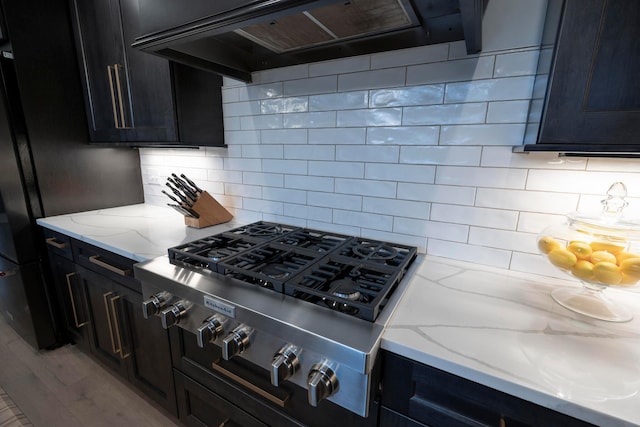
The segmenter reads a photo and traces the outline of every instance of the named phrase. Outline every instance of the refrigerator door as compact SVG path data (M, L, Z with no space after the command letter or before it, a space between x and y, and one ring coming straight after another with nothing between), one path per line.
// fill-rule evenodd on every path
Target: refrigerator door
M34 181L28 177L33 176L33 171L25 124L20 101L14 65L10 59L2 57L0 61L0 76L2 80L0 87L0 168L0 223L0 255L18 263L32 262L38 259L35 237L33 232L31 198L36 202L36 206L40 207Z
M39 262L20 265L14 263L0 256L0 311L7 322L23 339L36 348L45 348L55 345L57 341L45 291L43 289L44 283L42 279L42 274Z

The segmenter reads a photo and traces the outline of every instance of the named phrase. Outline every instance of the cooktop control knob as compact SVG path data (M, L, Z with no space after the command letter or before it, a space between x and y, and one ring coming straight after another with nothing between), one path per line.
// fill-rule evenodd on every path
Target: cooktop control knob
M249 336L251 332L250 328L241 324L231 332L223 339L222 348L222 355L223 359L228 360L240 354L249 348L250 343Z
M310 405L316 407L320 401L329 397L337 391L339 384L336 374L326 363L320 363L312 366L307 377L308 393L308 401Z
M172 326L178 324L180 320L184 317L189 307L189 303L183 300L174 303L165 309L161 311L160 315L163 328L167 329Z
M271 364L271 383L275 386L279 386L280 383L290 378L295 373L299 370L300 364L298 357L299 349L292 345L286 345L279 350L279 351L275 353Z
M171 296L168 292L161 292L153 295L142 303L143 317L147 319L154 315L159 314L161 310L165 308Z
M213 341L222 335L224 320L220 314L215 314L205 319L201 326L197 328L196 334L197 338L197 345L202 348L204 348L208 342Z

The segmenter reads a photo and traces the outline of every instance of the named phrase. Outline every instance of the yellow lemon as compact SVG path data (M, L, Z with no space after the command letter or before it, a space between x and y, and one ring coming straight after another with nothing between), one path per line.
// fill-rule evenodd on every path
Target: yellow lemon
M572 274L577 277L583 279L592 279L593 275L593 265L591 262L584 260L578 260L571 270Z
M596 264L602 262L607 262L612 263L615 265L617 261L615 255L609 252L605 251L594 251L591 255L590 259L593 264Z
M617 262L618 266L619 265L625 260L631 258L640 258L640 255L631 253L624 251L623 251L616 254L615 254Z
M561 243L552 237L548 236L542 236L538 241L538 248L542 253L547 254L553 250L557 249L562 247Z
M600 282L604 284L612 285L619 284L622 279L622 274L619 267L615 263L607 262L599 262L594 264L593 269L593 274L595 279Z
M623 243L601 242L595 241L590 243L590 245L593 251L605 251L609 252L613 254L619 253L625 249L625 244Z
M621 272L628 276L633 277L640 280L640 257L638 258L630 258L623 260L620 264L620 268Z
M558 248L549 252L548 257L551 263L560 268L565 269L569 269L573 267L576 263L577 259L576 255L566 249L562 248Z
M629 286L634 285L638 282L639 278L627 275L623 273L622 275L622 279L619 285Z
M567 246L567 250L575 254L578 259L582 260L589 259L592 253L592 248L588 243L581 241L573 241Z

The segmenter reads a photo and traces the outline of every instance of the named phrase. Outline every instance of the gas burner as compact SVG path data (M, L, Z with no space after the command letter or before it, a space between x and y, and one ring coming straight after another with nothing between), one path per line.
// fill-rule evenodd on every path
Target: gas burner
M335 281L331 283L331 294L339 298L351 301L356 301L360 300L362 296L360 292L356 289L357 285L352 279L348 278L343 278Z
M246 230L246 234L253 237L265 237L274 236L282 233L282 227L278 225L262 224L256 224L254 225L248 226Z
M397 256L398 252L395 248L381 242L364 242L352 248L352 250L358 257L374 261L384 261L393 259Z
M290 275L290 271L288 271L288 267L286 265L279 263L272 263L274 264L269 264L262 268L261 272L265 275L275 279L284 279Z

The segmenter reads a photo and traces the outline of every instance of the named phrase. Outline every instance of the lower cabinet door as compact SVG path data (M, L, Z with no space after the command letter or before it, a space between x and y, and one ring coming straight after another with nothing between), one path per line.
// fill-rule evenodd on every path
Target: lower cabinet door
M117 293L112 280L78 265L78 271L83 288L86 294L92 321L89 329L91 354L113 370L126 378L127 374L126 359L129 355L127 349L123 349L121 336L118 329L119 325L115 319L113 307L116 302Z
M266 425L229 402L201 385L185 376L178 371L174 370L176 389L180 418L181 421L190 427L213 426L222 426L229 427L233 426L242 427L257 427Z
M177 410L168 331L162 327L159 317L153 316L149 319L145 319L142 314L142 295L121 286L117 291L121 298L116 306L116 311L118 318L122 319L123 339L129 343L125 347L131 352L128 361L128 373L129 381L173 415L177 417Z

